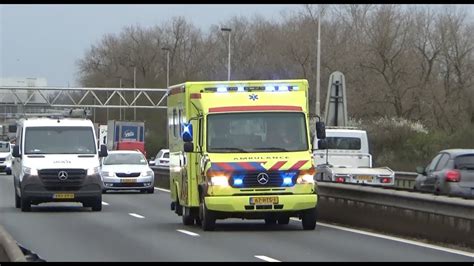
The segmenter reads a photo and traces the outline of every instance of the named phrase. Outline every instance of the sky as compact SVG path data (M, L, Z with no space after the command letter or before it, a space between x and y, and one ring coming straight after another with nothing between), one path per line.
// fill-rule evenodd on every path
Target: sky
M78 5L67 4L39 5L10 5L0 5L0 77L33 77L46 78L49 86L80 86L77 82L77 68L76 61L84 57L85 53L93 44L97 44L105 34L115 34L120 33L123 27L130 25L152 26L166 22L175 16L183 16L190 20L193 24L203 30L207 30L213 24L218 25L233 16L252 16L258 13L268 19L279 20L281 12L296 11L301 9L303 5L264 4L259 5L229 4L200 5L179 4L173 5L167 4L134 5L116 4L100 5L96 4Z

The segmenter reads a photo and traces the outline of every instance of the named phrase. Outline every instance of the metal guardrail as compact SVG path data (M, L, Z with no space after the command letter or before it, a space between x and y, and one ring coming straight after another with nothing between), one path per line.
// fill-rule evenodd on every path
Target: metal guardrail
M27 260L25 256L20 248L17 243L7 231L0 224L0 261L4 260L3 259L7 262L27 262ZM7 257L6 258L2 258L2 255Z

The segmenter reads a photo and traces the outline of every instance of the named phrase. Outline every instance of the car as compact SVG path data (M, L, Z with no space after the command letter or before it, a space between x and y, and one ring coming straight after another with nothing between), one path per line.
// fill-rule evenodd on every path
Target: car
M419 191L430 192L439 195L456 196L466 198L474 198L474 149L447 149L439 152L426 167L417 167L417 171L418 175L415 180L414 190Z
M145 157L141 152L129 150L116 150L108 152L108 156L101 161L101 174L103 185L103 193L105 193L109 190L139 190L143 193L154 193L154 172L149 166Z
M11 154L13 146L7 141L0 141L0 172L5 172L7 175L11 175L11 168L12 154Z
M161 149L158 153L155 158L150 161L150 165L153 166L155 166L159 168L169 168L169 149Z

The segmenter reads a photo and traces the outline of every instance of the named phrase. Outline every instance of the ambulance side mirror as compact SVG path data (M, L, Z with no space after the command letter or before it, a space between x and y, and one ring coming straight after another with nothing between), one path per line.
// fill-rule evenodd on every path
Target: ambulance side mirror
M194 152L193 143L191 142L185 142L184 145L184 152Z
M318 139L325 139L326 137L325 125L324 122L316 122L316 135Z

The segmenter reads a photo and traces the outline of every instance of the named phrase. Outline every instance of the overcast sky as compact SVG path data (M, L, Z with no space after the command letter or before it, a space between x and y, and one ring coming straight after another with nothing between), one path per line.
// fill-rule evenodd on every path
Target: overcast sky
M0 5L0 77L42 77L47 79L49 86L67 86L69 81L70 86L78 86L76 74L77 68L75 62L82 57L92 44L96 44L106 33L119 33L124 26L132 25L151 26L168 21L174 16L183 16L190 20L195 25L203 30L207 30L212 24L218 24L235 15L252 16L257 13L269 19L279 19L281 11L296 10L301 9L302 5L279 5L275 4L259 5L230 5L226 4L206 5L172 5L168 4L140 5L102 5Z

